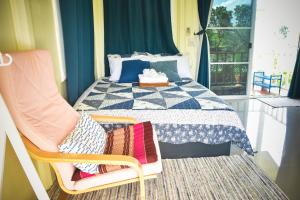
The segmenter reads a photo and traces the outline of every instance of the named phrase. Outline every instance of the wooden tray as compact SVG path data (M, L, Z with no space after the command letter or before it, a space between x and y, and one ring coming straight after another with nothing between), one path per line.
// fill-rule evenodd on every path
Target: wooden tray
M169 82L164 82L166 83L139 83L139 86L142 87L162 87L169 86Z

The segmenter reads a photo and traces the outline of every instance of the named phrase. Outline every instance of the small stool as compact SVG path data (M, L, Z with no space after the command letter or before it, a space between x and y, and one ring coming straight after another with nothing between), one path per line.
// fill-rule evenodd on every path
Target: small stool
M282 75L265 75L265 72L254 72L253 79L253 89L255 85L260 86L262 88L267 88L270 94L271 87L272 88L279 88L279 94L280 94L282 82ZM275 82L277 83L272 83Z

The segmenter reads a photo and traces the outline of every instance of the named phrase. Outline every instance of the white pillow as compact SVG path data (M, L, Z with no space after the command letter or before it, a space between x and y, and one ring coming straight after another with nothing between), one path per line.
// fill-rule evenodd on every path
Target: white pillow
M154 55L148 54L148 56L144 55L132 55L131 57L121 58L121 56L117 54L108 54L108 57L110 72L111 75L109 79L110 81L117 82L119 79L121 75L122 67L122 62L126 60L134 60L138 59L140 60L152 62L163 61L177 60L177 68L180 78L189 78L193 77L191 75L188 57L183 55L184 56L173 55L175 56L166 56Z
M122 68L122 62L128 60L137 60L137 59L145 61L150 61L150 57L143 55L132 55L134 56L124 58L118 57L108 57L110 70L111 75L109 79L111 81L116 82L120 79Z
M164 61L178 60L177 61L177 67L178 73L181 79L182 78L189 78L193 77L191 75L189 63L188 57L183 55L184 56L173 55L175 56L159 56L161 57L156 56L151 59L151 62Z
M121 55L119 54L108 54L107 57L110 58L121 58Z
M181 78L192 78L192 76L190 70L190 66L188 57L183 55L184 56L176 56L178 57L177 61L177 65L178 73Z
M116 62L117 60L121 59L121 56L118 54L109 54L107 55L108 59L110 71L110 74L112 74L117 65Z
M83 113L80 118L76 125L75 129L65 139L58 147L59 151L65 153L89 154L103 154L105 149L106 139L106 134L104 129L95 121L87 114ZM78 163L74 163L74 166L84 172L92 174L98 173L98 164Z

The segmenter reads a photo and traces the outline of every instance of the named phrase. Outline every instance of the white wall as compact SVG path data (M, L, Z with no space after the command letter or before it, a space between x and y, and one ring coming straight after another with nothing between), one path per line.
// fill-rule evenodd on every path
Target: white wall
M275 73L281 73L286 72L291 74L293 71L295 63L297 51L297 45L300 32L300 25L299 21L300 17L300 11L299 13L300 4L300 0L287 0L283 1L265 0L257 0L257 6L255 28L255 35L253 48L253 71L264 71L270 74ZM286 39L280 32L280 28L283 26L288 26L288 31Z

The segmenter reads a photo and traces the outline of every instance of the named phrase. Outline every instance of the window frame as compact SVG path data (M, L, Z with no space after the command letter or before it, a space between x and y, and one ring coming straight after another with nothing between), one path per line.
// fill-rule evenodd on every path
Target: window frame
M242 99L249 98L250 95L252 75L253 61L253 49L254 35L255 29L256 9L256 0L252 0L252 11L251 22L251 26L247 27L232 26L224 27L207 26L207 30L250 30L250 36L249 43L253 45L249 48L249 52L248 61L246 62L210 62L210 52L209 54L209 65L230 65L247 64L248 66L247 75L246 94L244 95L219 95L221 98L226 99ZM211 71L209 74L209 79L211 79ZM210 51L210 47L209 50Z

